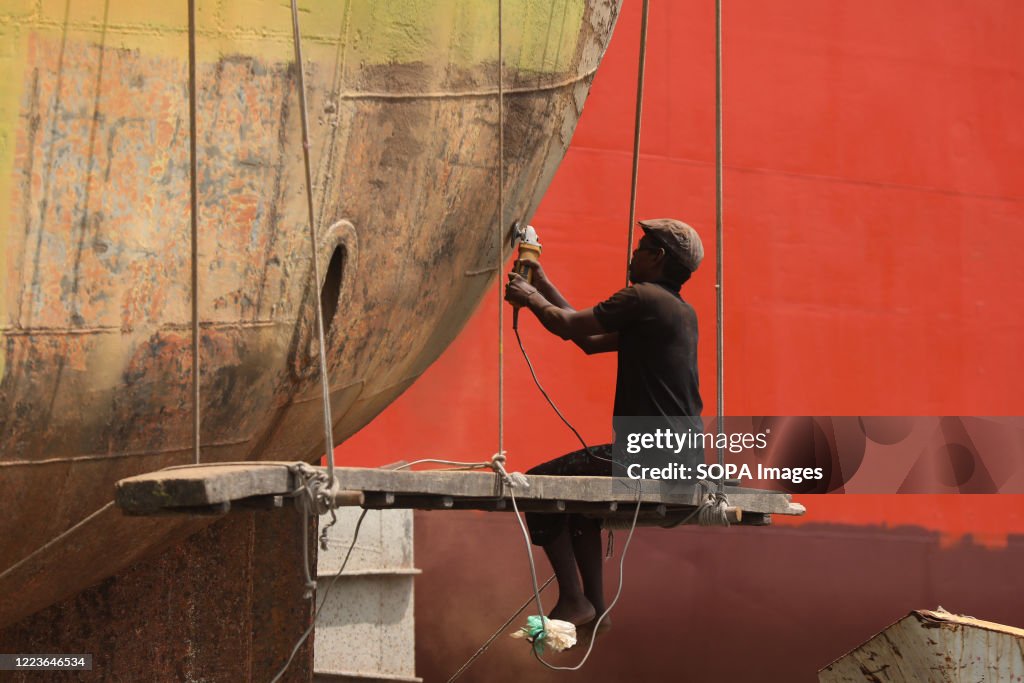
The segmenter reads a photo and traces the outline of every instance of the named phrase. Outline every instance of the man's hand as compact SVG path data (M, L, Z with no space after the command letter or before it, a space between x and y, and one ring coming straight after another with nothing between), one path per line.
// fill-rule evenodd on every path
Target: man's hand
M531 282L539 285L548 281L544 270L538 261L524 260L517 259L514 263L514 270L518 271L522 267L524 267L530 271L532 271L532 277Z
M509 284L505 286L505 300L514 306L525 306L529 304L529 297L534 296L537 292L537 288L526 282L518 272L509 272Z
M515 306L527 306L531 296L537 294L537 288L532 285L516 273L512 272L508 274L509 281L505 290L505 300Z
M561 308L547 299L544 292L540 291L515 272L507 274L509 280L505 290L505 300L516 306L530 308L544 327L550 332L566 340L571 339L589 354L617 350L618 333L607 333L595 317L592 308L577 312L569 307Z

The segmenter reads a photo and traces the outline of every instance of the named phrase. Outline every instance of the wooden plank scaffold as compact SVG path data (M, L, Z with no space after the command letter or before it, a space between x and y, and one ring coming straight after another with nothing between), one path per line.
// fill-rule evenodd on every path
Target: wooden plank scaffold
M285 506L304 483L294 467L299 463L277 462L247 462L178 467L125 478L116 483L115 503L128 515L220 515L233 509L270 508ZM417 471L382 468L336 467L335 472L343 489L335 494L336 504L374 509L391 509L511 511L509 488L495 472L437 470ZM637 491L608 477L525 475L530 486L515 488L515 498L521 512L574 512L603 519L607 527L629 526L638 501ZM672 526L697 522L694 513L708 491L700 483L646 480L640 483L638 526ZM806 510L786 493L726 485L724 489L728 497L730 524L770 525L772 515L802 515Z

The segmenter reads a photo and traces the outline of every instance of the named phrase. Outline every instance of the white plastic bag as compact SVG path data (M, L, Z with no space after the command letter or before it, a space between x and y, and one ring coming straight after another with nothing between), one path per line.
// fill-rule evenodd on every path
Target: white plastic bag
M554 619L542 618L536 615L530 615L527 620L527 625L510 634L512 638L522 638L533 644L534 650L539 654L543 654L545 648L550 648L556 652L560 652L574 646L577 642L576 627L570 622Z

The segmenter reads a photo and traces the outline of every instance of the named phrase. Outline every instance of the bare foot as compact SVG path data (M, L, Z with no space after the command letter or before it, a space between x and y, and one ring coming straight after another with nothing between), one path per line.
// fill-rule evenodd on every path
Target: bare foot
M597 614L594 619L577 628L577 643L587 645L594 635L594 627L597 622ZM596 635L599 636L610 630L612 626L610 616L606 615L597 627Z
M577 599L567 599L561 596L559 600L548 616L551 619L556 619L566 621L578 626L585 624L594 620L596 614L594 606L585 598L581 596Z

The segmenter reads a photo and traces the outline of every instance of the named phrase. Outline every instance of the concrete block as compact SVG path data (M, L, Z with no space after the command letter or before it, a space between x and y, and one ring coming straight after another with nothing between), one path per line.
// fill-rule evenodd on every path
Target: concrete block
M317 622L315 638L314 669L319 680L415 680L414 574L419 572L413 566L413 514L411 510L371 510L367 512L344 573L336 578L337 572L351 544L356 523L362 511L356 507L337 510L338 522L328 531L328 550L318 554L318 598L324 605ZM328 515L320 518L321 529L331 520Z
M346 573L361 573L372 571L413 570L413 514L411 510L395 510L381 511L369 510L362 526L358 542L353 551L346 568ZM332 576L336 573L350 544L355 524L362 510L358 508L341 508L336 511L338 521L328 534L328 552L322 552L319 559L318 573L321 577ZM331 519L328 515L321 518L321 528Z
M341 577L328 594L317 627L314 661L314 670L337 673L384 673L393 675L410 674L415 670L414 591L410 577L401 575L367 576ZM329 579L320 583L322 593Z

